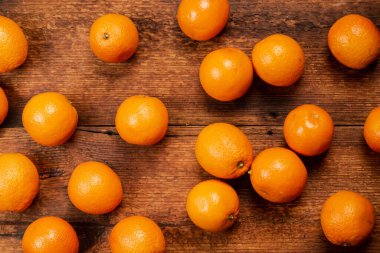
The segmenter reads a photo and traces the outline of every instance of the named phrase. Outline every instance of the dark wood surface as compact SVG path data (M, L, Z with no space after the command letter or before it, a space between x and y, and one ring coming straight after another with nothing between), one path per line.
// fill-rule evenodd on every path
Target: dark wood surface
M109 252L107 237L112 226L124 217L131 215L145 215L155 220L164 231L168 252L380 252L380 155L369 150L362 137L362 126L369 111L380 104L380 68L377 62L362 71L350 70L340 65L330 54L326 43L328 29L337 18L349 13L357 13L370 17L379 27L380 21L380 4L379 0L365 1L265 1L231 0L231 14L227 28L216 38L207 42L195 42L182 35L175 18L178 1L168 0L102 1L64 1L10 0L0 2L0 14L11 18L21 25L28 38L30 48L27 62L14 72L0 75L0 84L4 89L10 102L10 112L5 122L0 128L0 152L21 152L30 157L37 165L40 173L41 185L38 197L27 211L21 214L0 213L0 252L21 252L21 238L28 224L41 216L54 215L67 219L75 228L80 238L81 252ZM223 121L240 126L252 142L255 153L272 146L286 146L282 133L283 119L292 108L305 103L316 103L330 112L336 126L332 146L328 152L320 157L303 159L308 169L309 177L306 189L299 199L289 204L276 205L263 200L253 191L247 175L229 182L238 192L241 203L240 219L231 229L218 234L206 233L192 225L186 214L185 205L187 193L198 182L212 177L201 170L195 159L194 146L197 135L204 126L214 122ZM306 60L305 74L297 84L288 88L272 88L256 78L251 89L243 98L231 103L224 103L213 100L203 92L198 79L198 68L203 57L212 50L226 46L238 47L250 55L253 44L266 36L276 32L288 34L298 40L305 52ZM368 241L358 248L342 248L333 246L324 238L320 225L319 216L322 204L329 195L343 189L360 192L371 200L377 212L375 229ZM79 127L73 138L63 146L52 148L41 147L31 140L22 127L21 118L22 109L30 97L43 91L57 91L67 95L79 112ZM68 177L77 164L88 160L105 161L122 177L125 193L121 206L110 214L97 216L87 215L74 208L66 194ZM118 106L127 96L145 94L159 97L167 105L170 116L170 126L166 138L157 145L150 147L137 147L124 143L114 130L114 117ZM121 64L106 64L95 58L88 45L89 28L96 17L111 12L125 14L133 19L140 31L140 44L136 54L129 62Z

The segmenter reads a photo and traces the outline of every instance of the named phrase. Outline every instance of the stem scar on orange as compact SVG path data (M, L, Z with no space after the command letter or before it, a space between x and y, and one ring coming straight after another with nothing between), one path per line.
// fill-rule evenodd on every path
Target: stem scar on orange
M377 107L371 111L366 120L364 126L364 137L366 142L371 149L376 152L380 153L380 107Z
M8 107L9 109L8 101L6 95L1 87L0 88L0 126L3 123L8 113Z

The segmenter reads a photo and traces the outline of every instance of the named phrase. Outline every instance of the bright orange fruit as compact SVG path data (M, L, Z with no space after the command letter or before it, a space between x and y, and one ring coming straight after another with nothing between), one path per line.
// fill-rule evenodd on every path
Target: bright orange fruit
M2 124L6 117L8 113L8 106L9 108L8 101L6 95L1 87L0 88L0 125Z
M371 111L367 118L365 122L364 129L364 137L369 147L374 151L380 153L380 106Z

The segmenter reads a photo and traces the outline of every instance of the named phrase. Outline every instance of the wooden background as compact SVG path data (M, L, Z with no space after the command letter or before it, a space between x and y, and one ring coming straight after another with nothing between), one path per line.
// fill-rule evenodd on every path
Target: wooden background
M81 252L109 252L107 237L113 225L128 215L144 215L156 220L165 233L168 252L380 252L380 155L370 151L362 137L363 122L371 109L380 105L380 68L378 62L361 71L350 70L337 63L327 48L327 31L335 20L348 13L359 13L368 17L380 26L380 4L379 0L365 1L314 1L231 0L231 13L227 28L216 38L207 42L190 41L180 30L176 21L177 0L88 1L0 0L0 14L13 19L23 28L28 38L30 51L26 63L15 71L0 75L0 84L4 89L10 102L9 115L0 129L0 152L23 152L35 162L40 172L41 184L39 195L30 208L22 214L0 213L0 252L20 252L23 233L29 223L42 216L55 215L67 219L74 227L79 235ZM276 146L286 146L282 133L283 120L291 109L305 103L316 103L330 112L336 127L332 146L327 154L314 158L303 159L308 169L309 177L306 189L299 199L289 204L276 205L263 200L253 191L247 175L230 182L237 191L241 202L240 220L230 229L220 234L205 233L191 224L185 209L187 193L198 182L212 177L201 170L195 159L194 146L197 135L203 127L211 123L223 121L237 125L249 136L256 154L265 148ZM198 70L202 58L212 50L227 46L238 47L250 55L253 44L272 33L285 33L295 38L304 49L306 60L305 73L297 84L288 88L269 87L256 77L251 89L243 98L231 103L218 102L207 96L199 85ZM376 227L369 240L358 248L335 247L325 239L320 226L319 216L323 202L331 194L342 189L360 192L371 200L377 212ZM57 91L67 95L79 112L79 126L73 138L63 146L52 148L42 147L33 142L21 126L22 108L33 95L47 91ZM66 193L68 178L77 164L90 160L95 160L107 163L122 177L125 193L121 206L108 215L93 216L82 213L71 204ZM157 145L150 147L137 147L124 143L114 130L114 117L118 106L127 96L143 94L159 97L167 106L170 116L170 126L166 138ZM121 64L106 64L95 58L90 50L88 41L89 27L98 16L111 12L126 14L134 20L140 33L140 44L136 54L129 62Z

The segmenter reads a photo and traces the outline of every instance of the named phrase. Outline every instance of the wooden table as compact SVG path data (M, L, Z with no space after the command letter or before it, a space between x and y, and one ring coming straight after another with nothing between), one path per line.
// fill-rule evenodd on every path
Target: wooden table
M113 225L126 216L145 215L158 222L165 234L168 252L380 252L380 155L369 150L362 137L363 123L370 110L380 104L380 66L376 63L361 71L349 70L338 63L329 52L326 41L329 28L337 18L349 13L361 13L380 25L380 4L379 0L357 1L273 1L231 0L231 13L227 28L216 38L207 42L190 41L179 29L176 19L178 1L166 0L93 1L2 0L0 4L0 14L11 18L21 25L28 38L30 49L26 63L15 71L0 75L0 81L10 101L10 111L7 119L0 129L0 152L22 152L31 158L38 166L41 182L39 195L29 209L22 214L0 213L0 252L20 252L23 233L29 223L42 216L55 215L67 219L75 228L80 239L81 252L109 252L107 236ZM223 121L237 125L249 136L256 154L265 148L276 146L286 146L282 133L282 124L289 110L304 103L316 103L330 112L336 127L332 145L327 154L314 158L303 158L309 173L308 185L300 198L289 204L272 204L260 198L253 190L247 175L229 182L238 192L241 203L241 213L237 224L227 231L216 234L203 232L192 224L186 214L185 205L187 194L196 183L213 177L202 171L194 158L194 145L197 135L203 127L211 123ZM250 91L235 103L221 103L207 96L199 84L198 73L200 62L206 54L215 49L227 46L239 47L249 55L254 44L264 37L274 33L285 33L295 38L304 49L306 60L305 73L297 84L288 88L272 88L256 78ZM343 188L359 192L371 199L377 212L376 227L369 240L358 248L335 247L325 239L320 226L319 216L323 202L331 194ZM42 147L31 140L22 127L21 116L24 105L33 95L47 91L57 91L67 95L79 112L79 126L73 138L67 144L54 148ZM89 160L95 160L107 163L122 177L125 193L121 206L108 215L93 216L82 213L70 204L66 191L69 176L77 164ZM170 116L170 126L166 138L157 145L150 147L138 147L127 144L120 139L114 128L114 118L118 106L127 96L145 94L159 97L167 105ZM94 57L89 47L88 38L90 25L98 16L111 12L126 14L134 20L140 33L140 44L136 54L128 63L107 65Z

